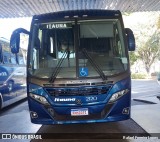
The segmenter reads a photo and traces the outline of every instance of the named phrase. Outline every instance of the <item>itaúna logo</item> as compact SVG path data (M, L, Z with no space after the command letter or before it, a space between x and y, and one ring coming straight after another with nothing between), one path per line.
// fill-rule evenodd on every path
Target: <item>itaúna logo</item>
M71 101L72 102L76 100L76 98L55 98L54 101L57 102L67 102Z

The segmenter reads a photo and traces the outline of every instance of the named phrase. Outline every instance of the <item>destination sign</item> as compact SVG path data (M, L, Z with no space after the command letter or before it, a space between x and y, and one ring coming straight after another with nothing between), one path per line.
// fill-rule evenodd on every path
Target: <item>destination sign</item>
M49 29L62 28L67 28L67 25L65 24L48 24L47 23L46 28Z

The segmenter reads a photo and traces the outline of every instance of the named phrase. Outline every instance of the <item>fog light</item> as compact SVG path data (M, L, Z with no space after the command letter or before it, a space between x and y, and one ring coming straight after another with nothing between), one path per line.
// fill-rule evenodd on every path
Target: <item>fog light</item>
M124 108L122 112L122 114L129 114L130 110L130 108L128 107L126 108Z
M38 116L39 115L35 112L31 111L30 112L32 118L37 118Z
M54 117L55 113L54 115L54 110L52 108L48 108L48 111L51 116Z

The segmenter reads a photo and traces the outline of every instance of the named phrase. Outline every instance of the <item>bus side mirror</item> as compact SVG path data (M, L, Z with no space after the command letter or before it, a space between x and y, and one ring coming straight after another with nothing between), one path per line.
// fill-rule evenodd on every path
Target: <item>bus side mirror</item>
M10 43L11 52L15 54L19 53L20 39L20 33L19 33L15 31L14 31L11 36Z
M127 37L128 49L130 51L135 51L135 38L132 30L128 28L125 28L125 33Z
M29 36L29 31L26 30L22 28L17 28L19 29L14 30L11 36L10 41L10 45L11 51L14 55L15 54L19 53L20 43L20 35L21 33L28 34Z

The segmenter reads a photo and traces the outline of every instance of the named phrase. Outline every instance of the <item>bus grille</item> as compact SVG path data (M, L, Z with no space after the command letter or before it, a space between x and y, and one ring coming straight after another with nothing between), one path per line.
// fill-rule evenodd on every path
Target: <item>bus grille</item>
M78 96L93 95L97 95L104 94L108 93L109 89L110 91L111 85L106 85L104 86L91 86L75 87L70 87L58 88L60 87L54 88L46 88L45 90L52 96L75 96L73 95Z
M65 114L59 114L55 111L53 116L53 114L49 112L53 119L57 121L72 121L76 120L74 121L87 120L93 120L104 119L109 113L111 109L114 104L107 104L101 112L97 113L90 114L85 116L72 116L68 114L69 115Z

